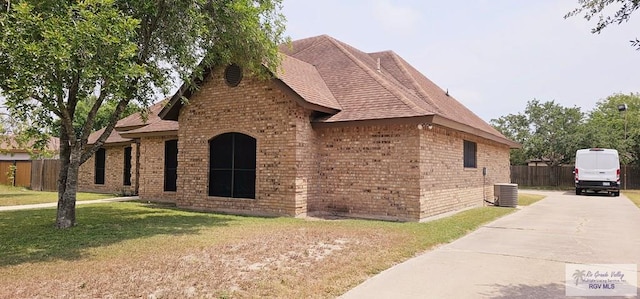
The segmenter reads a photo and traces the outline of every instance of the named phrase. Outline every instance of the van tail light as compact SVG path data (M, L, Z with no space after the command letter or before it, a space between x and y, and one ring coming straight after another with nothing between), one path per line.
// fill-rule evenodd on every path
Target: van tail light
M578 168L575 168L574 175L575 173L575 179L576 183L577 183L579 179L578 172Z
M621 172L620 169L617 169L616 175L616 179L619 184L620 181L620 176Z

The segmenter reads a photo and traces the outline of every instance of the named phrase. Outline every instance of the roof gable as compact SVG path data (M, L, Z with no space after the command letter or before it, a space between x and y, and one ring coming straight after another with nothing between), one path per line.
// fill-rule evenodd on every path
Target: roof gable
M335 110L334 112L341 110L341 106L325 83L318 71L314 66L310 64L287 55L283 54L281 67L275 75L299 95L308 102Z
M336 114L324 120L328 122L347 121L366 119L379 119L425 115L429 113L416 105L414 96L407 93L403 93L386 78L383 73L376 71L374 59L367 54L327 36L321 36L293 42L289 55L314 65L343 109ZM302 50L297 50L300 43L304 46Z

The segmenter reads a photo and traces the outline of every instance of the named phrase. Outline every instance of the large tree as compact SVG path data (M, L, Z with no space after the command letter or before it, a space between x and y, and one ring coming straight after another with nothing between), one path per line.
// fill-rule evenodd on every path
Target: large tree
M550 166L558 166L572 161L576 150L580 148L580 127L583 120L583 114L578 107L568 108L551 101L542 103L535 99L528 102L524 113L512 114L491 120L492 125L506 136L522 144L522 150L515 152L516 156L512 156L512 163L521 164L530 159L542 159Z
M234 63L242 65L248 70L258 72L264 71L263 65L275 68L279 61L277 45L283 42L284 18L280 12L280 0L88 0L13 0L0 3L0 91L13 115L29 119L41 129L51 126L55 118L60 119L60 157L62 164L58 184L58 204L56 227L67 228L76 224L75 205L79 167L97 151L111 133L116 122L131 101L146 107L160 92L168 94L175 73L188 85L202 75L205 68ZM87 140L101 108L110 101L115 107L103 135L92 145L88 145ZM74 127L74 123L79 117L78 103L95 97L82 127Z
M601 33L603 29L612 24L620 24L629 21L633 12L640 8L640 1L636 0L577 0L580 6L564 16L567 18L582 14L587 21L591 21L593 18L597 18L596 26L591 29L592 33ZM630 42L640 51L640 41L636 38ZM612 11L614 13L607 14Z
M81 134L83 127L87 121L87 117L97 98L94 96L88 97L90 98L77 101L75 117L73 124L76 134ZM116 109L118 103L114 101L105 101L99 109L95 117L93 124L92 131L96 131L105 127L109 124L110 120ZM144 116L148 111L139 106L134 102L130 102L122 112L119 118L123 118L140 111ZM58 118L51 129L54 136L59 136L60 132L61 122ZM76 135L77 139L82 136Z
M640 158L640 94L632 93L628 94L615 94L597 102L596 106L589 114L582 133L585 147L596 147L611 148L619 150L622 164L639 164ZM619 108L625 104L626 110Z

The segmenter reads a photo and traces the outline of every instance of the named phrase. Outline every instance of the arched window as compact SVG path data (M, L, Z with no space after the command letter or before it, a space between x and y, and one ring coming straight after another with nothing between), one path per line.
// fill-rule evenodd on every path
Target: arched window
M256 156L256 139L250 136L239 133L227 133L216 136L209 141L210 166L209 167L209 196L213 196L239 198L255 198Z

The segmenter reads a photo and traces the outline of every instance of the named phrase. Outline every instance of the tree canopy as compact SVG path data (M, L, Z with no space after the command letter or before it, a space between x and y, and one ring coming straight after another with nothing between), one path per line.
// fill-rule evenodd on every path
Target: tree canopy
M523 164L530 159L543 159L550 166L557 166L571 161L575 155L575 150L580 149L578 131L583 118L583 114L578 107L568 108L561 106L554 101L542 102L534 99L528 102L524 113L512 114L496 119L491 120L492 125L506 136L522 144L524 148L512 150L511 164Z
M575 158L575 150L582 148L590 148L597 147L618 149L623 164L640 164L640 94L636 93L629 94L615 94L597 102L595 108L585 114L577 107L570 108L564 107L552 101L542 103L536 100L529 101L524 112L512 114L491 120L491 124L507 137L522 144L524 148L511 150L511 165L525 165L528 160L541 159L551 166L572 163ZM626 110L620 109L625 104Z
M591 21L592 19L597 17L598 20L595 27L592 28L592 33L601 33L603 29L612 24L620 24L629 21L633 12L635 12L640 6L640 1L634 0L577 0L580 6L572 11L566 14L564 18L567 18L582 14L587 21ZM630 41L636 49L640 50L640 41L636 38ZM614 12L612 14L608 14L612 7Z
M615 94L597 102L596 106L589 114L583 130L582 134L586 144L590 144L594 147L612 148L617 149L620 153L621 163L626 164L638 164L640 161L640 94L634 93L628 94ZM626 111L620 111L619 106L626 105Z
M28 121L34 130L44 133L51 129L56 118L60 123L60 158L63 164L58 185L59 200L56 224L60 227L69 227L75 224L75 195L77 188L78 168L101 147L125 109L133 102L145 107L155 100L158 93L167 94L174 84L173 77L177 76L189 85L201 77L205 68L232 63L240 64L250 71L264 72L264 65L274 69L279 64L278 45L284 42L284 18L280 12L280 0L79 0L70 1L48 0L17 0L0 3L0 94L5 97L7 106L14 117ZM92 146L87 144L88 138L100 113L106 111L107 107L114 107L104 132ZM82 109L83 101L92 104L88 111Z
M77 135L76 138L81 138L78 134L82 132L82 128L87 121L87 117L96 100L95 95L79 101L76 107L76 115L74 119L73 126ZM108 126L110 120L116 109L117 102L112 101L108 101L102 104L102 105L96 114L94 122L92 127L92 131L96 131ZM146 111L135 102L130 102L122 112L120 118L123 118L137 112L145 113ZM59 136L60 132L60 120L56 119L52 128L51 129L51 133L55 136Z

